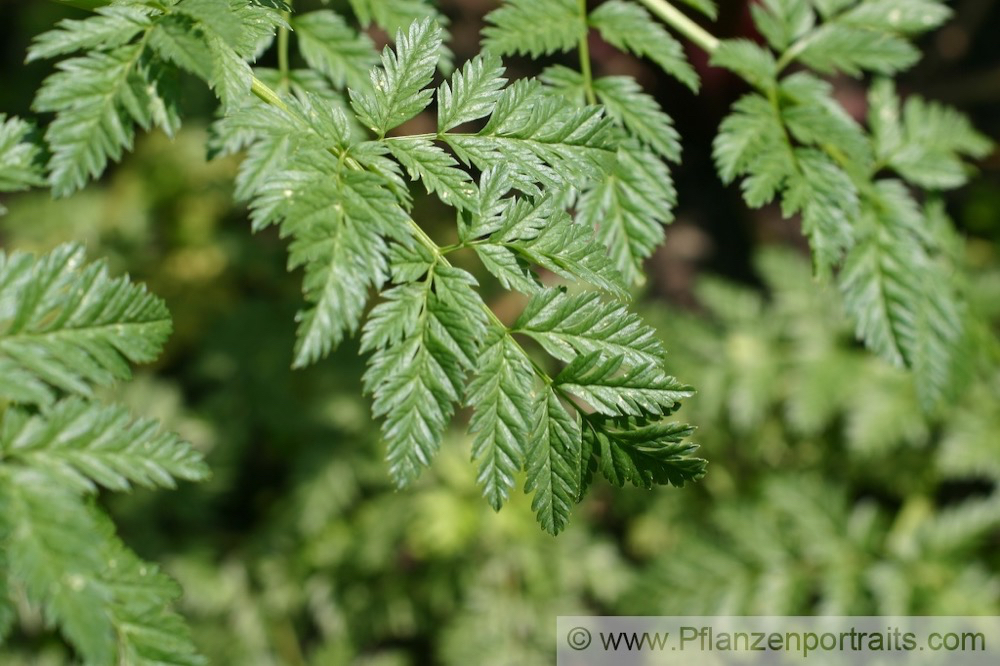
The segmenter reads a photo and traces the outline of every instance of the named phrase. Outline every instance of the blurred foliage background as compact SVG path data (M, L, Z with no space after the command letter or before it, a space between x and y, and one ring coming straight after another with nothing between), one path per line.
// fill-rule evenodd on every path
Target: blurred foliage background
M215 477L203 485L106 499L125 540L145 557L162 563L186 590L181 604L205 653L215 664L550 664L558 614L1000 614L1000 233L1000 162L988 160L977 182L939 202L937 212L954 216L962 232L949 246L968 268L967 294L983 323L961 401L936 415L922 415L908 379L857 345L833 290L813 281L796 220L782 220L777 209L750 211L713 174L709 146L720 119L742 86L692 52L706 83L698 97L591 37L598 74L634 73L674 116L683 138L685 165L676 172L681 203L664 248L651 260L639 307L660 329L671 355L671 371L700 390L681 410L711 464L705 481L682 490L600 487L579 507L567 532L555 539L539 531L523 495L496 515L478 495L465 432L456 428L430 472L411 490L396 493L388 481L377 433L359 388L363 362L352 343L313 369L290 371L299 277L285 273L283 244L272 231L251 236L245 210L231 203L235 160L206 161L205 146L214 101L199 83L186 81L186 127L174 141L152 134L100 182L68 200L52 201L44 191L4 199L11 213L0 219L0 243L6 248L45 250L68 238L85 241L91 257L105 256L165 298L175 318L175 332L162 362L143 371L117 395L137 412L157 416L207 452ZM988 135L1000 138L1000 2L955 0L956 20L924 42L926 60L901 80L901 89L957 105ZM29 38L77 10L31 0L0 0L0 111L31 117L28 106L48 64L22 65ZM0 656L4 664L63 664L70 656L39 618L29 618ZM458 61L476 53L482 15L494 5L491 0L446 0ZM723 3L716 34L752 36L745 3ZM417 205L423 227L444 241L451 223L429 200ZM857 81L836 80L840 100L860 117L865 103ZM514 60L511 75L532 73L539 64Z

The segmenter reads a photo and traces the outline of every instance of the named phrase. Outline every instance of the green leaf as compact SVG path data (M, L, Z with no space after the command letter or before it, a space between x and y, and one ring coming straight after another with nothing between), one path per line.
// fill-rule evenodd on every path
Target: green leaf
M12 579L23 585L28 597L42 606L48 619L57 624L65 637L89 664L116 664L116 642L110 609L111 593L103 578L107 565L103 557L99 528L94 516L77 496L43 471L3 464L0 468L0 522L3 546Z
M68 398L50 407L43 416L30 416L21 410L10 410L5 414L0 431L0 447L6 464L21 464L50 474L64 486L78 492L95 492L97 483L111 490L127 491L132 483L146 487L175 487L175 478L197 481L207 478L208 470L199 453L173 433L160 431L158 422L150 419L133 419L124 407L99 405L76 398Z
M600 413L610 416L632 416L639 417L660 416L671 413L679 407L679 401L693 395L693 390L664 373L659 365L629 365L623 355L609 355L598 351L578 356L554 379L554 384L583 400Z
M664 240L663 226L671 221L676 195L668 167L654 153L632 141L619 147L615 169L581 194L577 206L579 221L586 226L597 227L599 241L608 248L612 262L622 275L626 283L636 283L642 279L642 264Z
M522 79L505 89L485 127L475 135L446 134L442 137L453 149L463 162L473 164L481 170L506 168L518 189L531 194L539 192L538 184L557 189L579 185L588 180L599 178L613 166L615 142L614 128L598 106L577 108L561 98L546 93L537 81Z
M62 477L49 475L44 470L0 464L0 541L12 579L20 584L33 604L40 604L48 621L57 624L65 637L87 664L129 663L138 666L199 666L205 663L198 654L182 619L168 605L179 596L179 588L153 565L143 562L116 539L110 521L60 483Z
M537 341L553 356L566 362L572 362L578 355L599 352L622 356L631 366L660 365L664 352L654 331L637 316L631 313L621 303L603 302L594 291L571 295L559 289L547 289L532 296L512 330L529 336Z
M582 433L585 445L593 450L600 458L599 469L612 484L622 488L628 482L637 487L649 489L656 485L670 485L679 487L704 477L707 461L690 455L699 447L683 441L695 431L690 425L676 423L648 423L641 420L589 415L584 419Z
M483 52L465 63L463 68L453 74L451 82L444 82L438 90L438 133L445 132L459 125L491 114L507 81L503 76L505 70L499 57L489 52Z
M764 35L771 47L780 52L785 51L798 39L802 37L814 27L815 17L809 2L799 0L763 0L762 4L755 4L750 7L756 25L760 32Z
M109 565L106 581L115 600L110 612L119 637L119 661L137 666L204 666L207 661L199 655L183 618L170 608L170 604L182 595L178 585L154 566L141 560L116 539L111 538L105 558ZM105 529L110 532L111 528L109 523Z
M281 11L288 9L284 4L269 2L260 2L256 0L179 0L175 5L174 12L193 18L211 36L217 36L242 59L251 59L256 56L263 42L269 41L277 27L288 27Z
M125 45L152 25L151 8L138 5L100 7L95 9L95 15L82 20L65 19L58 22L56 29L38 35L33 41L28 51L26 62L52 58L84 50L109 50Z
M316 180L303 180L300 189L292 190L296 202L288 211L282 232L294 236L289 251L289 269L305 265L303 292L311 307L299 313L294 367L304 367L324 357L341 342L346 334L352 334L358 329L370 287L380 288L386 277L387 267L386 260L387 246L381 235L402 227L407 219L391 192L374 175L358 172L341 173L333 188L320 185L322 174L316 174Z
M483 488L483 494L492 507L498 512L506 500L524 461L524 447L533 423L534 411L531 399L534 388L534 371L528 358L512 338L502 329L492 327L480 351L475 376L469 385L466 404L475 410L469 424L469 432L473 435L472 458L480 461L477 481Z
M173 9L176 20L160 22L162 27L170 31L169 39L153 39L150 44L165 58L201 77L207 81L222 102L225 111L234 110L244 103L250 92L253 73L246 61L255 58L262 42L269 39L277 27L287 25L280 11L259 4L251 0L180 0ZM157 28L153 36L157 38L162 31ZM195 26L186 23L185 18L193 21Z
M786 218L801 211L803 232L808 236L815 259L815 264L821 273L827 274L840 260L844 252L853 245L854 235L853 225L859 210L857 189L847 174L822 152L811 149L798 148L794 150L796 170L790 176L782 203L782 213Z
M843 72L855 76L867 71L889 74L908 68L920 58L920 51L906 39L939 26L950 16L950 9L938 0L866 0L856 4L831 0L817 0L813 2L827 21L798 40L799 49L790 51L801 62L823 73Z
M444 25L448 19L438 11L431 0L349 0L350 5L360 23L366 28L373 23L377 25L390 35L395 34L401 30L406 30L413 22L425 19L430 19Z
M48 405L54 400L56 390L91 396L94 386L105 386L129 376L128 362L141 363L152 361L158 354L171 330L169 314L161 300L149 294L143 286L132 285L127 278L110 278L103 262L83 266L84 252L79 245L63 245L42 258L16 252L8 256L0 251L0 395L12 401Z
M562 51L568 51L576 48L580 40L586 37L586 27L575 0L509 0L485 16L487 24L483 31L485 47L500 55L518 54L529 55L534 58Z
M774 85L777 75L777 63L770 51L746 39L722 40L711 56L711 64L730 70L757 88L766 89Z
M157 74L143 59L144 49L143 44L133 44L120 47L108 52L92 52L85 56L61 61L57 66L58 71L44 81L32 106L38 112L56 112L56 117L46 131L45 137L53 154L48 165L53 192L57 196L65 196L84 186L88 178L97 178L103 173L108 161L120 159L124 150L132 147L135 123L147 130L155 124L171 134L178 126L176 115L159 96Z
M869 120L879 160L916 185L933 189L949 189L963 185L968 179L969 170L962 161L964 156L983 158L993 151L993 143L973 128L965 116L951 108L913 96L908 99L902 108L891 81L883 80L874 85L869 96Z
M776 171L776 177L767 180L778 182L769 187L766 195L748 200L749 205L761 205L761 200L766 201L773 197L778 185L791 168L786 162L789 153L782 126L768 100L759 94L746 94L733 105L732 111L723 121L713 144L713 155L720 177L724 183L731 183L739 176L749 173L761 173L765 165ZM749 189L758 189L744 185L744 193Z
M874 161L869 139L859 125L833 97L833 85L805 72L798 72L783 79L779 86L781 117L790 135L796 140L806 145L818 147L829 153L841 156L842 162L849 163L849 169L858 174L866 174L872 167Z
M0 114L0 191L7 192L19 191L44 184L45 180L42 172L41 151L38 145L30 140L32 132L31 126L21 119ZM3 206L0 206L0 214L4 213Z
M717 3L713 0L680 0L684 3L700 12L712 20L716 19L718 10Z
M426 19L412 24L406 32L400 31L396 37L396 52L387 47L382 54L382 67L371 71L372 92L362 92L351 90L351 102L362 123L381 136L421 112L431 101L434 92L426 87L432 82L439 55L442 41L441 28L436 22Z
M534 396L534 410L533 423L527 446L527 456L525 492L534 492L532 507L542 528L555 536L567 525L572 505L578 500L580 488L580 469L583 464L580 422L578 415L568 415L551 386L546 386L540 395Z
M296 15L292 21L301 54L310 68L323 72L339 89L347 85L357 89L366 88L368 81L368 72L379 62L374 45L369 37L352 29L340 15L328 10L321 10Z
M448 154L428 139L421 137L405 137L386 142L386 147L392 154L406 169L413 180L421 180L428 192L435 192L442 202L462 210L475 208L478 203L477 190L469 175L458 167L458 163Z
M645 145L651 148L664 159L679 162L681 153L680 138L673 126L673 122L652 97L644 93L634 78L625 76L612 76L596 79L593 83L594 91L610 117L614 119L632 135Z
M485 306L473 288L476 283L472 276L458 269L438 265L421 285L401 285L389 291L384 302L374 308L364 332L363 349L374 348L364 380L365 390L373 396L372 412L375 417L383 417L382 433L388 447L387 458L391 476L401 488L416 479L422 467L428 466L439 447L442 436L454 412L454 405L465 393L465 375L477 363L479 346L486 334Z
M916 205L898 182L882 181L876 184L878 199L867 203L862 212L862 230L866 233L849 255L839 278L847 310L857 320L857 333L872 350L894 365L905 366L914 346L916 334L915 324L920 296L914 276L920 275L926 263L926 257L918 237L921 217Z
M922 26L914 26L910 21L904 21L904 11L898 6L903 4L897 0L889 2L876 0L862 3L819 27L804 39L796 55L799 61L823 73L843 72L855 76L867 71L889 74L911 67L919 58L921 53L903 35L933 28L947 17L947 9L944 14L935 11L926 15L928 22ZM906 30L907 26L916 30Z
M888 32L901 33L908 35L918 35L941 26L952 14L952 10L941 0L865 0L842 15L838 20L844 24Z
M919 397L926 408L934 406L951 388L957 355L964 336L964 317L952 287L951 268L933 259L927 249L926 220L903 185L897 181L878 181L869 198L863 202L860 221L863 235L848 255L839 277L847 311L855 319L857 335L871 349L890 363L914 368Z
M713 152L719 173L725 183L740 175L748 175L741 184L745 202L752 207L760 207L772 201L786 186L789 180L794 181L801 178L800 169L778 110L763 95L749 94L737 101L732 112L723 122L713 145Z
M544 69L538 78L542 81L549 90L561 96L576 106L582 106L586 104L586 87L582 74L574 69L560 65L550 65Z
M592 226L573 220L562 208L562 195L557 193L542 196L530 201L522 198L507 199L508 204L499 216L473 224L466 235L472 237L490 234L485 240L475 242L473 246L487 269L497 277L505 288L514 288L526 294L535 293L541 286L529 268L532 264L569 279L583 281L621 297L627 296L627 290L620 274L608 257L605 249L597 240Z
M600 32L602 39L620 49L632 53L640 57L647 57L654 62L665 72L683 83L693 91L697 91L699 86L698 76L687 60L682 45L656 20L642 7L637 4L620 0L607 0L589 15L589 23Z

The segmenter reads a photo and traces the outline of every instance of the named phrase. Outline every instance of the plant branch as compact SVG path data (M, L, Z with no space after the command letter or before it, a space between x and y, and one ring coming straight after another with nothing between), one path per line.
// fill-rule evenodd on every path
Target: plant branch
M289 111L288 107L276 92L254 75L251 84L251 92L265 103L275 106L285 111Z
M278 67L280 78L280 84L282 91L287 91L289 80L289 28L282 26L278 28L277 39L277 53ZM285 11L281 13L286 22L290 21L291 15L290 11ZM288 5L291 8L291 0L289 0Z
M578 45L578 49L581 72L583 79L585 96L588 104L595 105L597 102L593 87L593 80L591 68L591 62L589 50L589 28L587 16L587 0L578 0L578 4L580 13L580 19L583 25L583 30Z
M714 52L719 44L719 40L671 4L666 0L637 0L662 20L710 54Z

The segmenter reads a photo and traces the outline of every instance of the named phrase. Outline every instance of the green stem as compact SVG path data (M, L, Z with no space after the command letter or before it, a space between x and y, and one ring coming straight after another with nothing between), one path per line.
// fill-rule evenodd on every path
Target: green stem
M591 61L589 51L589 29L587 7L587 0L578 0L580 16L583 26L582 33L578 45L578 49L581 72L583 78L584 90L587 103L593 105L597 103L593 85L593 80L591 66Z
M776 70L779 74L781 72L799 56L812 41L812 37L817 33L810 33L792 44L781 56L777 61Z
M277 39L277 49L278 65L281 89L286 92L289 82L289 67L288 52L289 32L287 28L281 27L278 32Z
M278 29L277 38L277 51L278 67L280 78L280 88L282 92L287 92L289 83L289 28L283 26ZM282 17L287 24L291 19L291 9L293 0L288 0L286 3L290 10L282 12Z
M265 103L275 106L283 110L287 111L288 107L276 92L255 76L251 80L251 92Z
M710 54L714 52L719 44L719 40L671 4L665 0L637 0L662 20Z

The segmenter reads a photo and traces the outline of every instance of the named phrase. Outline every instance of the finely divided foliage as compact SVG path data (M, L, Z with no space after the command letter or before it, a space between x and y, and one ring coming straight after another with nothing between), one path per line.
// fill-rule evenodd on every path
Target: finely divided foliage
M741 176L745 201L756 208L778 198L786 215L801 212L803 227L812 247L817 272L826 276L839 267L836 277L861 340L890 363L912 367L917 390L925 409L937 409L956 391L956 368L966 340L966 316L948 258L921 202L937 191L964 185L971 171L962 160L987 156L993 145L954 110L914 97L902 104L890 80L877 79L870 91L867 129L850 117L833 98L831 86L806 70L784 75L785 69L795 61L822 73L891 74L914 64L920 53L907 39L939 26L951 13L941 0L765 0L753 8L754 19L768 46L737 40L722 43L713 53L713 62L736 73L756 89L738 101L723 123L713 149L720 174L727 183Z
M28 59L59 58L35 99L35 111L52 114L41 150L29 124L0 116L0 191L48 184L56 196L70 195L132 147L136 127L174 132L179 127L177 77L191 74L209 85L222 102L210 147L215 154L245 151L234 194L248 203L254 231L274 224L289 244L288 269L303 268L303 299L293 366L310 366L356 333L370 361L363 385L382 424L390 476L404 487L429 466L458 407L470 407L471 452L486 501L499 510L521 478L544 530L558 534L598 470L615 485L682 485L705 474L686 425L668 420L692 389L671 377L654 331L625 305L630 288L643 281L642 264L662 242L676 199L669 166L681 160L681 142L669 116L632 76L593 77L588 48L595 37L660 69L695 93L700 82L680 43L656 18L662 19L755 89L737 102L719 130L713 153L723 182L740 179L744 198L754 208L778 199L785 215L800 215L820 277L836 276L860 337L887 361L912 367L925 408L937 407L954 387L954 365L967 336L964 311L940 237L932 232L919 189L957 188L969 175L964 159L987 155L992 146L951 109L914 98L902 102L887 79L872 86L867 129L836 102L821 74L891 74L911 65L919 54L908 39L942 23L950 12L940 0L762 0L751 6L763 42L718 41L664 0L607 0L597 4L566 0L507 0L486 17L482 53L453 69L440 15L426 0L349 0L354 21L330 9L297 14L281 0L112 0L85 19L65 21L33 42ZM190 663L196 661L181 625L164 604L175 593L168 582L125 550L87 497L99 486L117 490L205 476L200 458L182 441L93 398L95 389L127 376L129 363L153 360L170 328L163 303L98 265L83 267L80 249L69 245L40 258L0 254L0 398L11 402L0 427L0 538L7 544L4 575L40 601L87 662ZM528 303L512 325L502 322L484 302L474 274L452 264L449 254L465 250L504 289L523 293ZM413 221L413 182L456 210L456 243L439 246ZM501 57L551 55L576 51L581 71L554 64L535 78L509 80ZM405 124L436 106L436 131L408 136ZM354 25L379 27L395 40L381 52ZM252 69L250 62L277 43L278 69ZM717 12L711 0L684 0L709 19Z
M112 526L91 499L99 487L122 492L134 485L173 488L176 479L203 480L208 474L200 454L175 435L162 431L155 421L131 417L123 407L96 402L93 389L129 376L128 362L149 362L157 356L171 327L164 303L124 278L111 278L102 264L84 264L82 248L64 244L45 256L0 252L0 397L7 405L0 426L0 544L4 553L0 574L5 589L22 589L77 649L86 663L200 664L183 622L169 607L179 590L151 565L142 562L117 539ZM6 595L0 599L0 609L8 609L12 601Z
M680 159L680 141L667 114L628 76L573 82L580 94L533 78L508 82L501 56L514 52L547 53L577 47L592 26L618 47L648 58L694 89L698 82L677 41L636 5L615 0L590 17L573 2L510 3L490 15L486 50L450 73L441 21L420 2L351 3L357 22L394 29L394 45L377 55L369 38L332 10L296 14L280 2L179 0L162 3L122 0L81 21L68 21L35 40L30 59L81 55L62 60L39 94L36 108L57 114L47 131L49 180L56 195L71 193L132 145L135 125L173 131L179 123L169 85L182 70L205 80L222 101L223 116L214 128L213 149L217 154L246 150L235 193L249 204L254 229L275 225L289 242L289 269L302 267L306 307L300 312L294 366L315 364L349 336L360 333L362 352L371 354L364 384L383 429L390 475L401 486L413 482L431 462L458 407L470 406L473 456L486 499L499 510L522 473L543 527L554 534L563 528L595 469L617 482L682 484L701 476L705 463L683 446L663 455L665 442L680 442L688 427L650 428L670 415L690 390L670 377L653 333L620 302L641 276L640 263L659 244L675 198L666 162ZM530 297L524 316L508 327L484 303L473 275L450 264L449 253L468 248L503 287ZM142 351L95 337L118 355L96 356L80 378L48 367L42 385L23 387L47 395L119 376L125 360L148 360ZM410 180L457 210L459 243L443 248L413 222ZM309 70L290 69L285 51L279 70L252 71L250 62L277 32L292 38ZM436 102L437 132L406 137L398 128ZM567 14L566 36L538 30L539 14ZM552 358L533 358L521 344L534 338ZM50 354L50 365L79 351L68 346ZM104 480L118 480L119 468L107 461ZM152 440L157 451L171 452L171 443ZM617 433L590 446L595 432ZM596 288L575 294L578 285Z

